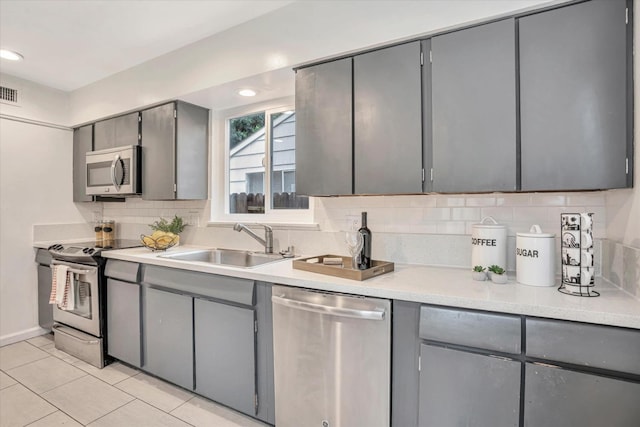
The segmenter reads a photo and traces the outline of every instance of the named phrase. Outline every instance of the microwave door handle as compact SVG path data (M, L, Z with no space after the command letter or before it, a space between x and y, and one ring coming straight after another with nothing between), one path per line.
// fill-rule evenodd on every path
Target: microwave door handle
M117 183L116 174L116 165L121 159L120 154L116 154L113 161L112 160L111 169L111 179L113 184L117 191L121 190L120 189L120 184Z

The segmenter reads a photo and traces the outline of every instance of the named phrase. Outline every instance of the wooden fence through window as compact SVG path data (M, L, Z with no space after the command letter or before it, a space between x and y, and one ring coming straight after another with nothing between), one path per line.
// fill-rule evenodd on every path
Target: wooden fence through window
M264 194L260 193L246 193L232 193L230 196L230 213L264 213ZM297 196L296 193L273 193L273 209L308 209L309 205L308 197L302 196Z

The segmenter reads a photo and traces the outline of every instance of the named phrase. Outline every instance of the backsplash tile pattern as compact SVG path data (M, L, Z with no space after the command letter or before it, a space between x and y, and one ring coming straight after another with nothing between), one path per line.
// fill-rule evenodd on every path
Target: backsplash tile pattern
M560 213L565 212L594 212L595 261L597 275L601 269L601 240L606 237L605 192L581 192L577 193L521 193L459 194L453 195L431 194L383 196L322 197L316 199L314 216L320 230L287 229L279 226L274 232L275 251L294 245L297 253L312 254L323 252L347 255L343 233L347 228L348 218L359 218L362 211L368 211L368 225L374 234L373 252L374 258L403 263L464 267L469 267L471 249L469 240L473 224L480 222L483 217L491 216L508 228L508 253L507 270L515 271L515 237L517 232L526 232L534 224L539 224L544 231L557 234L557 250L559 255ZM176 214L182 216L196 227L188 227L182 239L184 243L240 248L261 249L251 238L243 239L228 226L205 227L208 214L208 201L147 201L137 198L132 198L123 203L101 203L101 215L105 218L114 219L120 224L118 231L120 237L134 238L141 233L150 231L147 225L161 217L169 218Z
M640 300L640 249L635 248L624 245L622 243L610 240L604 240L602 247L602 276L634 297Z
M605 238L606 224L605 198L602 192L581 192L579 193L531 193L521 194L495 193L479 195L447 195L431 194L421 195L387 196L328 197L316 199L316 220L323 231L341 231L346 228L346 215L357 215L364 210L368 211L369 228L374 232L383 233L426 234L470 234L472 225L479 222L486 216L492 216L499 222L507 225L509 236L515 236L517 232L526 232L534 224L539 224L545 232L559 233L560 224L560 214L564 212L594 212L594 238Z

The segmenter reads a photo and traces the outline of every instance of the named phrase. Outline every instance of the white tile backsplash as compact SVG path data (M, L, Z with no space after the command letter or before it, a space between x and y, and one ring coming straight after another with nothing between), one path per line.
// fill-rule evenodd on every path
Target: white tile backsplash
M605 198L602 191L576 193L518 193L458 194L454 195L432 194L387 196L322 197L315 199L314 221L319 225L319 230L294 230L278 229L274 231L275 249L279 250L294 245L298 253L310 254L325 253L347 254L343 235L348 225L347 217L359 218L362 211L368 211L368 224L374 235L373 258L399 262L435 265L469 266L470 260L469 236L473 226L486 216L493 216L499 223L507 225L510 247L515 247L515 237L517 232L528 232L532 224L539 224L545 232L559 234L561 212L594 212L594 235L598 240L606 237ZM102 217L117 220L119 237L134 238L151 230L147 226L161 217L170 218L177 214L195 224L206 224L209 216L207 201L147 201L133 197L124 203L112 203L92 204L101 206ZM183 234L181 242L231 248L261 250L258 243L233 231L230 225L226 227L191 226ZM515 267L515 257L510 255L507 268L512 271Z

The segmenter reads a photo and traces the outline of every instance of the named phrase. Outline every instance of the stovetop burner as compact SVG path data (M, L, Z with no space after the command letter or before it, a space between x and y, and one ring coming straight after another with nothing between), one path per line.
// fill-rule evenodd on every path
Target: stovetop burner
M75 243L55 244L50 246L48 249L54 259L78 262L86 262L94 264L96 257L99 257L101 252L107 250L132 248L135 247L141 247L142 243L138 240L124 239L113 239L105 242L102 246L96 245L96 241L91 241Z

